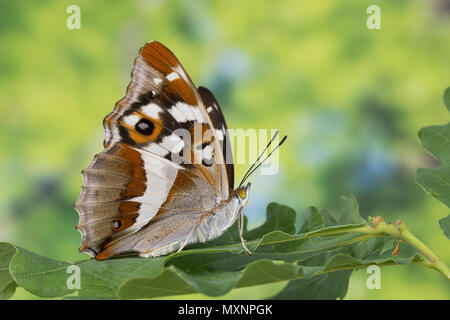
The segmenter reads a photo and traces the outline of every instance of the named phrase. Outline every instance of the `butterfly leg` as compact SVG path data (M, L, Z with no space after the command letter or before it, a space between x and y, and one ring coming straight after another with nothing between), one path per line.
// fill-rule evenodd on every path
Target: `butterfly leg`
M195 229L197 228L198 224L196 223L190 232L188 236L181 247L176 251L179 252L183 250L184 248L188 243L188 242L192 235Z
M250 255L253 253L247 248L247 247L245 243L245 239L243 238L244 224L244 215L242 211L241 210L240 216L238 219L238 225L239 233L242 245L246 252Z

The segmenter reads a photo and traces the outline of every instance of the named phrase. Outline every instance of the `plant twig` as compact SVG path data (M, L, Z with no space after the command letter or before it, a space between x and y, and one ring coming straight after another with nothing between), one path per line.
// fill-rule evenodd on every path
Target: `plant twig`
M347 228L342 228L325 232L319 232L311 234L313 236L318 236L338 234L353 232L357 232L374 236L382 236L389 235L401 241L408 243L425 256L427 260L419 263L422 266L436 270L445 276L450 281L450 271L447 265L439 259L439 257L427 246L413 234L409 230L402 221L398 220L395 225L384 221L381 217L375 217L371 219L372 226L358 226L360 227L350 226Z

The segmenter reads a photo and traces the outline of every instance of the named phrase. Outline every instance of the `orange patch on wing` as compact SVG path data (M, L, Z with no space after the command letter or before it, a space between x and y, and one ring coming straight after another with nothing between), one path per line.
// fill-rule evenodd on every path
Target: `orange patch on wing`
M139 202L129 201L125 201L123 202L122 202L119 208L119 212L120 211L122 215L133 214L138 212L140 204Z
M126 185L126 191L123 192L122 195L123 198L127 199L140 196L145 192L146 188L145 184L140 181L134 180L130 180Z
M131 177L140 181L146 181L146 175L143 161L141 155L138 151L123 144L120 144L117 150L116 155L136 165L130 165L125 168L120 168L126 171L127 175ZM133 185L139 190L145 191L145 187L143 190L141 186Z
M128 228L134 224L136 219L138 215L138 213L134 213L126 216L122 216L114 218L113 223L118 223L119 227L115 228L113 226L113 231L116 232L118 232Z
M120 126L121 125L129 130L129 136L135 143L140 144L144 144L149 142L150 141L154 142L157 139L163 128L162 125L153 118L148 116L144 116L144 115L137 112L132 113L140 118L144 118L150 121L151 121L154 126L154 130L153 130L151 135L144 135L136 131L135 127L128 124L123 121L120 122Z
M188 76L177 58L170 50L160 43L156 41L149 42L141 49L140 55L144 58L145 62L162 74L165 77L175 71L180 75L180 78L170 81L171 85L164 88L168 93L179 95L183 98L186 103L193 105L197 105L197 100L192 90L197 90L188 84L181 76L180 72L184 73L188 78ZM172 90L171 86L177 90ZM189 77L187 81L191 82Z
M197 99L194 94L192 90L192 87L184 80L181 77L168 82L171 84L163 87L164 92L170 96L178 96L182 98L187 104L193 105L197 105L198 103Z
M140 203L131 201L125 201L120 204L119 211L122 213L116 217L112 221L112 228L113 232L118 232L126 229L132 226L135 222L135 221L139 214L138 212ZM115 240L110 240L104 244L102 250L94 257L98 260L104 260L115 255L114 251L111 247ZM118 223L119 227L114 229L114 222Z
M125 163L120 163L117 167L116 165L116 170L119 170L125 174L130 178L128 182L125 186L127 190L121 194L125 198L136 197L140 196L145 192L146 188L146 174L143 161L139 152L136 150L123 144L118 144L117 147L110 151L115 155L120 158L127 160L131 164Z
M143 167L144 164L139 151L136 150L121 143L115 151L114 149L114 154L129 161L130 162L137 165L138 166Z
M108 258L113 256L114 254L112 250L108 248L104 248L103 250L98 253L95 257L95 259L99 260L103 260L108 259Z
M170 56L175 56L166 47L159 43L155 41L147 43L141 50L140 54L143 58L147 64L148 64L165 76L172 71L172 67L174 66L179 62L175 60Z

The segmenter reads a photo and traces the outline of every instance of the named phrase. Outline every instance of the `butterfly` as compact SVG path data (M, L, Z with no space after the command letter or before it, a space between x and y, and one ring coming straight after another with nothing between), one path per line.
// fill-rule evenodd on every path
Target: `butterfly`
M127 88L125 97L117 102L112 112L105 117L103 123L105 131L104 150L95 156L89 166L82 171L83 180L81 193L74 206L80 216L76 228L82 235L80 250L100 260L123 254L136 253L143 257L155 257L182 250L188 243L203 242L216 238L237 221L241 241L244 249L251 254L245 243L243 236L244 207L248 204L250 183L244 186L246 179L262 164L261 157L274 140L275 136L244 177L238 187L234 190L234 166L229 134L224 116L213 94L204 87L196 88L181 64L170 50L156 40L145 44L140 50L131 74L131 81ZM285 136L277 148L285 141Z

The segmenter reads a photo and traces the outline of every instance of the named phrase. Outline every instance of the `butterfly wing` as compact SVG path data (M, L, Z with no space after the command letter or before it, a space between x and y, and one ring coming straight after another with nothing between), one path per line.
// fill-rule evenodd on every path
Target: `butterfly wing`
M207 89L196 89L184 69L174 55L160 43L153 41L143 47L135 61L131 80L124 98L117 103L113 111L104 120L105 134L104 151L95 156L91 164L83 172L83 184L81 194L75 206L81 217L77 226L83 237L80 249L102 259L118 254L129 252L138 252L142 254L163 254L171 251L183 241L215 204L229 197L233 182L229 182L231 170L225 163L224 149L229 142L225 140L226 124L216 101ZM180 132L189 132L189 138L184 140Z
M210 120L217 136L217 140L219 141L219 147L222 151L222 157L223 157L226 169L226 175L228 184L227 186L230 190L234 190L234 170L233 155L230 138L226 122L224 116L218 103L214 96L210 90L204 87L199 87L198 91L203 101L207 111Z

